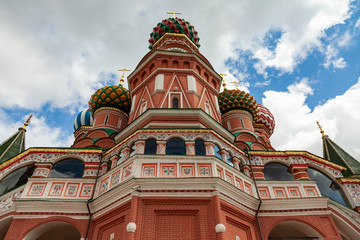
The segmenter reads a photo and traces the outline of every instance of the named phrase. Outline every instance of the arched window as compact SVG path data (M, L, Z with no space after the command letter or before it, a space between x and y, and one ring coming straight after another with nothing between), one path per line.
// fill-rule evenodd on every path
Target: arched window
M66 159L55 163L49 174L49 178L82 178L82 177L84 170L84 165L83 161L75 159Z
M195 142L195 154L198 155L206 155L204 141L201 139L196 139Z
M219 149L218 145L214 145L214 149L215 155L217 158L222 159L220 148Z
M168 141L166 145L166 154L171 155L186 155L186 150L185 143L182 139L178 138L173 138L169 140Z
M145 143L145 147L144 154L154 154L152 155L156 154L157 146L156 140L154 139L147 139Z
M179 108L179 99L176 97L175 96L172 100L172 108L177 109Z
M2 195L19 187L27 183L29 177L31 177L34 171L35 167L34 165L30 165L23 167L12 172L5 177L0 181L0 195Z
M310 179L316 181L316 183L322 195L323 195L343 205L347 206L349 204L344 200L342 191L338 184L332 180L324 174L317 170L309 167L307 171L310 178Z
M229 153L227 156L227 163L232 166L234 167L234 165L232 157Z
M283 180L288 181L295 180L294 177L287 166L284 165L279 163L268 163L270 164L266 164L264 168L264 173L266 180Z

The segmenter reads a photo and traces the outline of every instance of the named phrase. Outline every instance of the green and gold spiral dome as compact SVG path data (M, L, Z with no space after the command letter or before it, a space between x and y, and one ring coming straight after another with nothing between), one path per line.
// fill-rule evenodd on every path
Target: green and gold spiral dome
M168 18L157 24L157 26L153 28L153 32L150 35L149 44L149 49L152 49L152 47L156 42L158 40L164 35L167 33L171 33L184 34L198 47L200 47L200 46L198 34L194 27L189 22L179 18Z
M218 99L219 101L219 105L221 113L223 114L232 110L244 110L249 112L252 116L254 120L256 119L258 110L257 104L255 99L247 93L243 91L239 90L229 90L225 89L224 91L220 93Z
M120 84L121 85L115 86L106 86L97 90L91 97L89 103L89 109L92 114L94 114L96 110L102 107L110 107L122 110L124 112L127 114L129 113L131 105L131 100L129 91Z

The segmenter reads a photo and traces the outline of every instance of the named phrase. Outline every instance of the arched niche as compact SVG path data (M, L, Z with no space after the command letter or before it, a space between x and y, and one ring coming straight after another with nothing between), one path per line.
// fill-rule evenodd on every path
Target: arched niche
M76 159L71 159L67 159L61 160L55 163L49 174L48 178L82 178L83 173L85 167L83 161Z
M267 164L264 167L264 171L265 179L269 181L274 181L278 180L289 181L296 180L287 166L283 164L275 162L272 162Z
M322 240L324 239L319 232L314 229L308 225L304 223L296 221L286 221L278 224L271 230L268 236L268 240L279 240L304 239L313 239Z
M0 182L0 196L17 188L27 183L29 177L31 177L36 167L32 164L22 167L17 169L13 171L4 177Z
M30 232L28 233L24 239L25 240L49 240L47 239L56 240L78 240L81 238L81 234L78 229L69 223L58 221L54 221L52 222L46 223L34 229Z
M171 155L186 155L186 149L184 140L183 140L179 138L172 138L168 140L166 146L166 154Z
M148 154L155 155L156 153L157 148L157 144L155 139L151 138L152 139L148 139L145 141L145 145L144 154Z
M204 141L203 139L196 139L195 142L195 155L206 155L206 153Z

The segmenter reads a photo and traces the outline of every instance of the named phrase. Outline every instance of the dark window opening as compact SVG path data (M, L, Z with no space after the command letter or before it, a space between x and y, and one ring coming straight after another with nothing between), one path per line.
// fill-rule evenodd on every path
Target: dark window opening
M173 138L169 140L166 145L166 154L171 155L186 155L186 150L185 143L182 139L178 138Z
M84 170L84 165L83 161L74 159L66 159L68 160L63 160L56 163L54 165L50 172L49 177L50 178L82 178L82 177Z
M110 116L106 115L104 125L107 125L108 121L108 117Z
M268 163L270 164L266 164L264 168L264 173L266 180L281 180L288 181L295 180L294 176L293 176L288 167L282 164L278 163Z
M350 205L344 200L342 191L338 184L332 180L324 174L317 170L312 168L308 168L307 171L310 178L312 180L316 181L316 183L322 195L323 195L343 205L348 206Z
M195 142L195 154L198 155L206 155L205 147L204 142L202 139L196 139Z
M15 189L27 183L29 177L31 177L35 169L35 165L29 165L24 167L23 167L12 172L1 180L0 185L0 195L2 195Z
M176 97L172 99L172 108L177 109L179 108L179 99Z
M156 154L157 146L156 140L154 139L147 139L145 143L145 147L144 154L154 154L152 155Z

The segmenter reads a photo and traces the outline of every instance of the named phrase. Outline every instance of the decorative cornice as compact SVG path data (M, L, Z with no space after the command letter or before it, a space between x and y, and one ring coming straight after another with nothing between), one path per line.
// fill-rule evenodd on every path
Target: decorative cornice
M251 152L253 155L256 154L268 156L274 156L279 155L283 156L296 155L304 155L308 157L312 158L318 161L336 168L342 170L346 170L346 168L339 165L335 164L320 157L310 153L306 151L260 151L252 150L248 152Z
M338 179L341 183L360 183L360 179L350 178L342 178Z
M104 151L102 150L97 149L71 148L29 148L20 154L13 158L12 158L5 162L1 164L0 163L0 168L12 163L26 155L30 154L31 153L36 153L40 152L47 153L63 153L70 152L85 153L100 154Z

